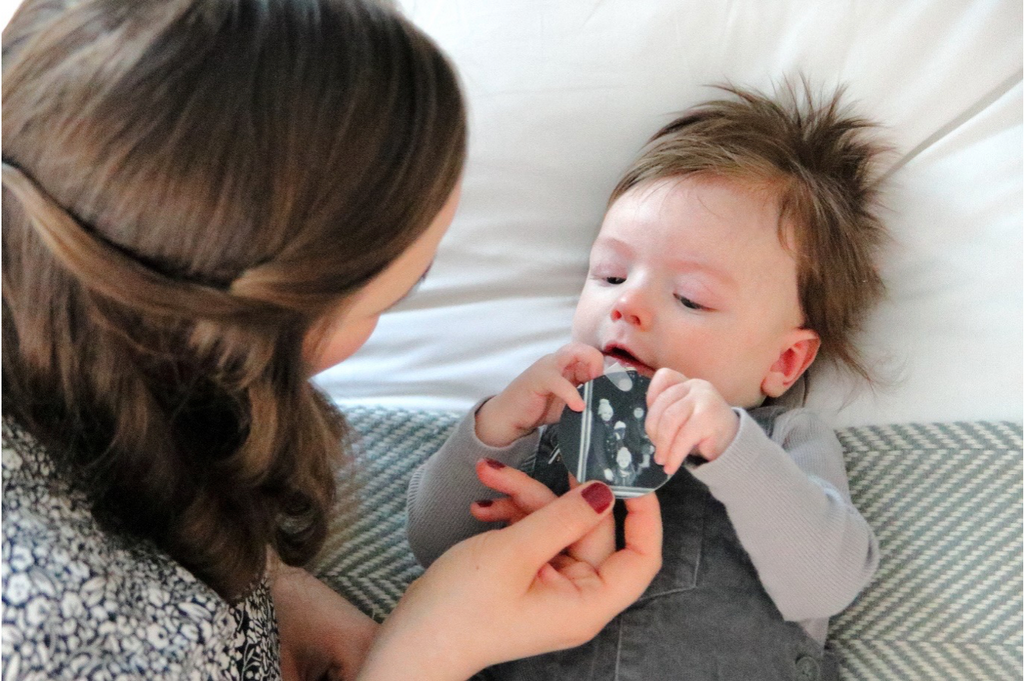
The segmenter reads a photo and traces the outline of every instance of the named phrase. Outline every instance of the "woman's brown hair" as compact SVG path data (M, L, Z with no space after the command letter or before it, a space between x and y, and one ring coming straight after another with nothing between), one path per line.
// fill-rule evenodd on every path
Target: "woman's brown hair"
M425 230L455 187L465 156L465 110L454 70L432 42L393 11L369 0L30 0L21 7L3 34L3 410L47 444L56 464L86 490L102 524L152 540L227 598L240 598L263 571L268 545L290 565L306 562L322 543L334 490L333 463L344 449L345 421L310 383L302 346L347 299L396 258Z
M800 87L789 81L773 96L729 85L718 86L734 98L709 101L690 109L656 133L613 190L609 205L637 185L664 178L700 174L720 176L772 191L779 198L779 239L793 250L797 265L799 295L806 326L821 338L821 355L870 381L871 375L852 340L869 309L884 295L884 285L878 271L878 253L887 236L879 216L879 157L888 150L871 137L872 123L848 112L842 104L842 88L824 99L815 97L807 81L801 78Z

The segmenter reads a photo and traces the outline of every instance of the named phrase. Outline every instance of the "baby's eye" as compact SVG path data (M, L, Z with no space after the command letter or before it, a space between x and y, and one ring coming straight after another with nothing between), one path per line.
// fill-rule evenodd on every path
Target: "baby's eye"
M676 297L683 306L689 309L699 311L707 310L708 308L684 296L677 295Z
M604 278L607 284L617 285L622 283L625 281L625 277L609 276Z

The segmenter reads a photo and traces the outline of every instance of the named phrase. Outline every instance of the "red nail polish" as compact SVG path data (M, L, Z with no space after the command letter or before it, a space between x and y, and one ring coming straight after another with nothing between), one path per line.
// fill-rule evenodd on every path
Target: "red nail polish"
M582 494L585 500L589 503L596 513L601 513L613 502L614 498L612 491L608 486L602 483L595 483L583 489Z
M506 468L505 464L501 462L491 458L484 458L483 460L485 464L494 469L499 470Z
M482 499L475 502L478 507L487 508L493 506L493 500L487 499Z

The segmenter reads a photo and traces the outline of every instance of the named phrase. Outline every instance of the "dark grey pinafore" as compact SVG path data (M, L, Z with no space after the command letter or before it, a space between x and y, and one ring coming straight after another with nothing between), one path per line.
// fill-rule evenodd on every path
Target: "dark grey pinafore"
M663 567L640 599L606 626L596 638L581 647L495 666L486 672L491 678L512 681L654 681L681 679L697 681L810 681L839 679L836 660L796 623L785 621L765 590L722 505L710 493L707 487L683 468L658 492L664 523ZM567 490L566 469L553 453L557 436L554 426L544 433L532 474L560 494ZM750 411L762 427L769 430L780 409L768 407ZM619 501L615 512L620 538L624 509Z

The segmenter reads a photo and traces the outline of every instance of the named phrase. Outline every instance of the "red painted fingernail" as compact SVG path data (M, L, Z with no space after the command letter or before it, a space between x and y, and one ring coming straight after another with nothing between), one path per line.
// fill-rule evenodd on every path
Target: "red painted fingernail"
M490 507L494 504L493 500L487 499L476 500L475 504L479 507L485 508Z
M506 468L505 464L501 462L491 458L484 458L483 460L485 464L492 468L499 470Z
M589 503L596 513L602 513L612 502L614 498L611 489L605 484L599 482L588 486L583 489L582 494L585 500Z

